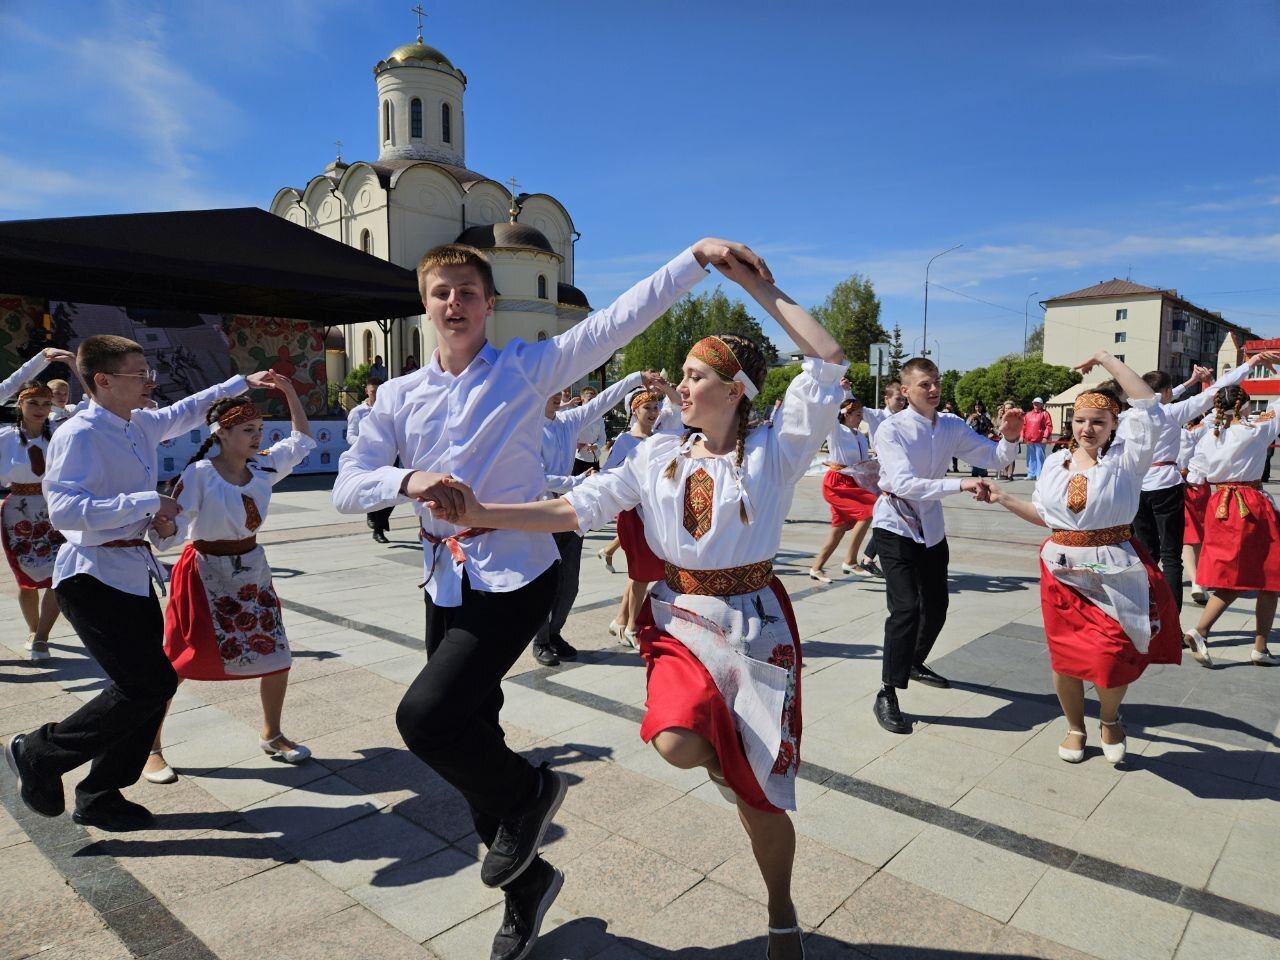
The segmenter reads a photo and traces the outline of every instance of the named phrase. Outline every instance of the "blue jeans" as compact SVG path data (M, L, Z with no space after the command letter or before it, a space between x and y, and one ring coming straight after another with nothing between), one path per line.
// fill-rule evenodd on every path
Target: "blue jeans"
M1041 443L1027 443L1026 449L1027 475L1028 479L1036 479L1044 462L1045 452L1045 444Z

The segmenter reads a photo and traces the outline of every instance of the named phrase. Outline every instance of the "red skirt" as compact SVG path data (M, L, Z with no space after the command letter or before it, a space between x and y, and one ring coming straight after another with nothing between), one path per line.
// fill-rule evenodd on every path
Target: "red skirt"
M639 733L646 744L661 731L672 728L689 729L705 737L714 746L726 783L752 808L771 813L783 813L767 799L749 764L731 712L707 670L692 652L678 640L659 631L653 624L650 600L646 598L639 620L640 653L647 666L646 713ZM783 752L777 760L799 763L799 745L802 731L801 688L802 649L792 605L780 581L775 576L770 585L782 609L793 639L795 685L794 709L784 718L795 741L794 749L784 739Z
M1149 664L1177 664L1181 663L1182 633L1177 606L1166 581L1147 553L1135 539L1130 542L1147 571L1153 618L1158 618L1159 628L1152 638L1145 656L1134 646L1119 623L1049 572L1041 559L1041 603L1047 641L1053 672L1076 678L1102 688L1110 688L1130 683L1139 678Z
M630 580L640 582L651 583L665 578L665 567L663 561L655 555L649 546L645 537L643 523L635 509L629 509L619 513L617 520L617 534L627 562L627 575Z
M1245 487L1228 491L1215 489L1206 507L1201 555L1196 573L1196 582L1204 587L1224 590L1280 592L1280 531L1275 510L1269 497L1261 491ZM1223 498L1229 496L1225 518L1219 520L1216 515ZM1247 516L1240 516L1240 503L1248 509Z
M1204 536L1205 516L1212 489L1209 484L1184 484L1184 545L1198 545L1202 543Z
M852 477L834 470L828 470L824 478L822 489L823 496L830 506L832 526L848 526L871 518L876 500L878 495L858 485Z

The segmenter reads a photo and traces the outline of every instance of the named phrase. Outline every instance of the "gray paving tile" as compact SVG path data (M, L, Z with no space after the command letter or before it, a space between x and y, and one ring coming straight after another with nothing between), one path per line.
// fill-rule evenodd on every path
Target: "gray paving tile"
M479 862L450 846L426 858L385 871L377 884L364 884L350 889L349 894L389 924L419 942L424 942L501 902L502 891L487 888L479 880Z
M1201 915L1192 914L1173 960L1223 960L1224 956L1234 960L1274 960L1280 950L1280 944L1275 939Z
M245 820L260 832L279 835L282 842L295 843L375 812L385 806L385 802L361 791L337 775L329 775L299 787L272 796L242 811Z

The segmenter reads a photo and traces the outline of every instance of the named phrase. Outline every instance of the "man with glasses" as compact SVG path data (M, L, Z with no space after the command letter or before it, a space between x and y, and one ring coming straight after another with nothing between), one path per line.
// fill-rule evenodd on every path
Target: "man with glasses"
M119 336L88 337L78 348L76 365L91 398L88 407L57 430L49 444L43 484L51 522L67 538L56 558L52 582L60 609L112 683L62 722L48 723L32 733L15 735L6 746L6 759L18 779L23 802L43 816L56 817L65 809L61 775L91 760L89 774L77 785L73 820L111 831L143 828L153 820L147 808L125 799L120 791L138 779L178 679L163 650L163 617L151 580L162 582L162 573L147 540L165 547L177 534L177 501L156 492L158 443L200 426L212 401L268 385L263 374L238 376L165 408L153 408L151 398L157 380L139 344Z

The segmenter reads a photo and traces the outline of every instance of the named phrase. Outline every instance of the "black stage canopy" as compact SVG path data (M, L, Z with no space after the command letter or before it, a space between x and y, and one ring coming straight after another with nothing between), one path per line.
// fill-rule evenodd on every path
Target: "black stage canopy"
M45 299L218 314L238 313L297 319L328 325L418 315L423 311L414 273L253 207L196 211L93 216L0 222L0 291Z

